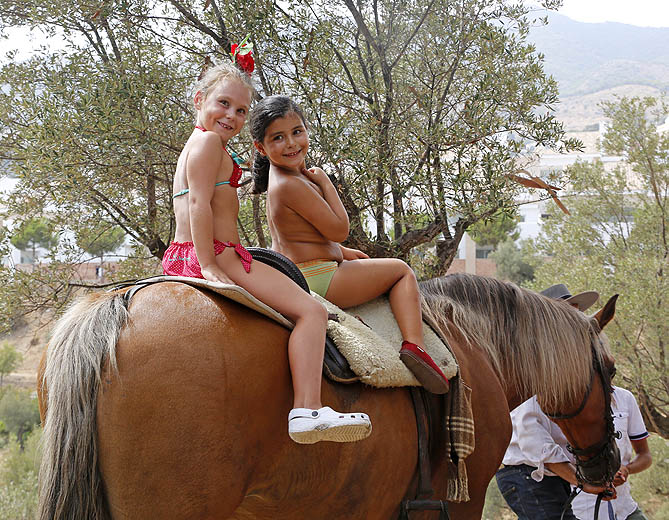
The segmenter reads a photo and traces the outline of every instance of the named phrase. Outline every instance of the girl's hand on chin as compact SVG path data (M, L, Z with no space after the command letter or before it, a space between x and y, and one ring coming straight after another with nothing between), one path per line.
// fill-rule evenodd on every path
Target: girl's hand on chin
M313 167L308 169L303 167L302 173L313 182L319 184L324 180L329 180L326 174L321 168L317 167Z
M201 268L201 271L203 278L209 281L216 282L224 283L225 284L236 285L218 266L214 267Z

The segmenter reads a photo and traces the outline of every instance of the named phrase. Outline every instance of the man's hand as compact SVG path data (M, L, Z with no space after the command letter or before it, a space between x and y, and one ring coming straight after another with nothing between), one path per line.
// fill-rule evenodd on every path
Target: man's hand
M605 486L607 487L600 486L596 486L588 484L583 484L583 491L592 494L597 495L601 493L604 493L602 500L607 501L615 499L617 495L615 488L612 486Z
M629 468L625 465L621 465L620 469L619 469L614 478L613 485L616 486L620 486L628 480L629 476Z

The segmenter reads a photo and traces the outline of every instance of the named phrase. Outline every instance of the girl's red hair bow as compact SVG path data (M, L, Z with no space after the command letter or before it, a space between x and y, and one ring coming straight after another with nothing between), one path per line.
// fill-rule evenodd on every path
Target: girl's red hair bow
M250 76L254 69L255 63L252 54L252 50L253 44L248 41L250 35L248 35L238 44L231 44L231 55L234 61L238 64L240 68Z

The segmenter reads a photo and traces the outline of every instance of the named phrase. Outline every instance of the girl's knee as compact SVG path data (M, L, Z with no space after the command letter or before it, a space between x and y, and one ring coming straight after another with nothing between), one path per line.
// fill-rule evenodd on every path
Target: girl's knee
M400 259L395 259L397 267L398 270L402 272L404 276L407 276L415 278L415 273L413 270L407 263Z
M307 319L313 322L321 322L325 325L327 324L328 314L327 309L319 302L314 298L309 296L305 300L304 304L300 305L300 309L298 319Z

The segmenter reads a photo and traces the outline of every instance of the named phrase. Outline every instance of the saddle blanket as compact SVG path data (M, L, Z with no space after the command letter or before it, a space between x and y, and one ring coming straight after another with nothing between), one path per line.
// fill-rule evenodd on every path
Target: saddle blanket
M348 362L353 372L365 383L371 386L382 388L386 387L421 386L399 357L402 339L399 328L390 309L388 298L384 296L373 301L344 311L313 292L315 298L325 306L333 319L328 320L328 334ZM182 282L194 286L208 289L258 312L272 319L288 329L292 329L294 324L278 312L256 298L240 286L187 277L173 276L158 276L140 281L138 283L154 283L164 281ZM425 349L450 380L459 371L453 354L429 325L424 324Z
M400 359L399 354L402 341L402 335L392 312L388 298L383 296L362 305L342 310L320 296L312 292L313 296L327 308L329 314L337 317L328 321L328 334L348 362L353 372L366 384L376 387L420 386L420 384ZM425 342L422 346L449 379L453 378L457 373L457 364L452 353L430 326L424 323L423 328Z

